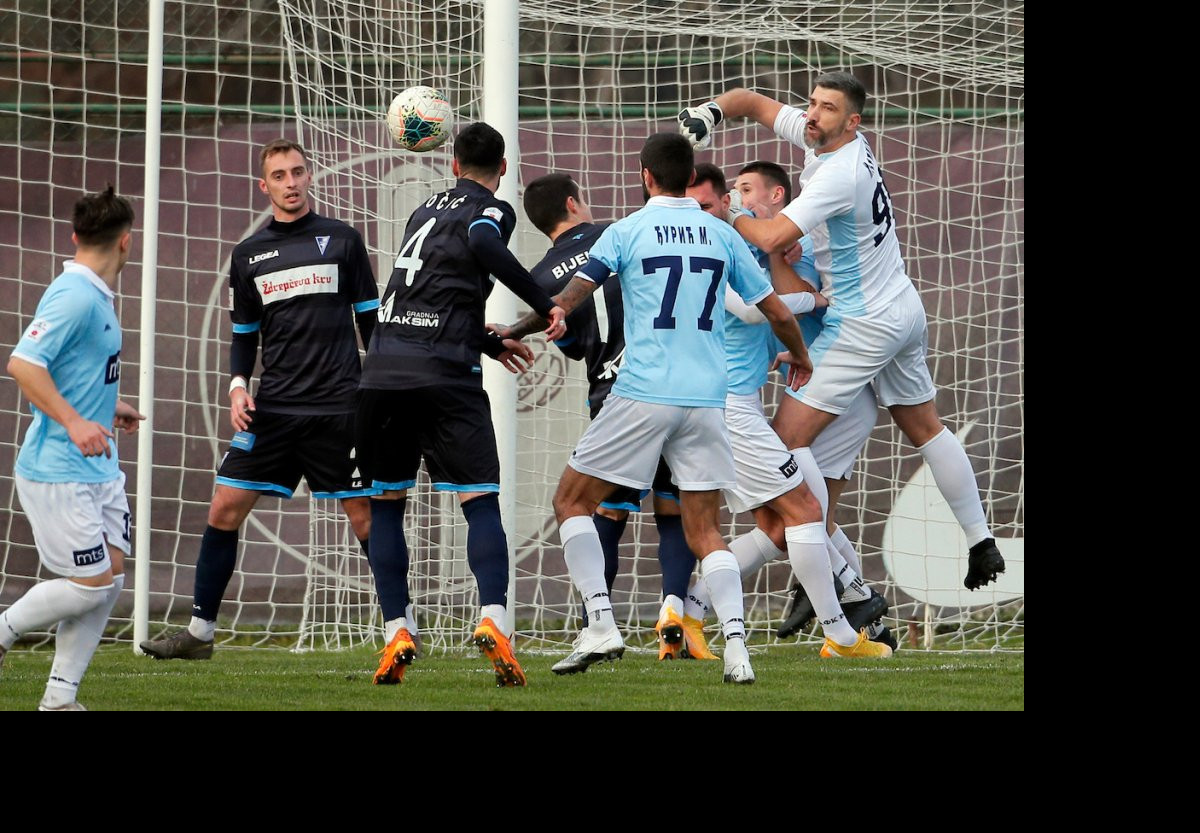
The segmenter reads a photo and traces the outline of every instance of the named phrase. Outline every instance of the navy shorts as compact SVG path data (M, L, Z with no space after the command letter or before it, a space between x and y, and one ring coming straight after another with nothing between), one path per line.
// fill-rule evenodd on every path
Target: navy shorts
M367 497L375 492L366 486L356 467L354 440L354 414L318 415L297 415L255 411L248 430L237 432L218 468L216 483L237 488L291 497L303 476L315 498Z
M355 435L364 482L377 490L402 490L414 487L420 463L423 457L434 489L458 492L498 492L500 471L489 398L483 389L463 386L440 386L401 390L363 389L359 391Z
M604 508L616 510L639 511L641 502L652 490L640 490L620 485L609 497L600 504ZM679 488L672 482L670 470L665 460L661 458L653 481L652 488L654 495L679 503L680 497Z

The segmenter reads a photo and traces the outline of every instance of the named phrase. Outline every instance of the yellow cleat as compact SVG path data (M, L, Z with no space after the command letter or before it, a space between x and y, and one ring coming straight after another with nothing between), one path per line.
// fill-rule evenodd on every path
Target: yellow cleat
M473 640L480 650L491 662L495 671L497 686L526 686L526 677L513 652L510 641L489 617L484 617L474 632Z
M683 620L668 601L664 601L655 629L658 634L659 651L658 660L682 659L687 658Z
M382 657L378 668L373 679L373 685L392 685L400 683L408 666L412 663L416 653L415 645L408 630L402 627L385 648L381 651Z
M867 629L863 628L859 632L856 642L851 646L842 646L827 637L820 651L820 657L825 658L839 657L850 658L881 659L892 656L892 649L888 644L870 641Z
M700 660L718 660L721 658L709 651L703 631L703 622L690 616L685 616L683 620L683 627L686 646L685 657Z

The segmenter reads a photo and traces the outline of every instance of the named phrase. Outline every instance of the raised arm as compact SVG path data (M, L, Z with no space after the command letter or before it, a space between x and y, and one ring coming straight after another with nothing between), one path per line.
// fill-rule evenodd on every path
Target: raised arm
M680 131L698 150L707 148L711 143L715 127L727 118L747 117L770 129L774 129L776 119L784 104L767 96L742 88L734 88L722 94L712 101L682 110L677 117Z

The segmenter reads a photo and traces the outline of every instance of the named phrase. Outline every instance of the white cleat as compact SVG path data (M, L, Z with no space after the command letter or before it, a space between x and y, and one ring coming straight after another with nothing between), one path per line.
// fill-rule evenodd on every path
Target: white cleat
M88 711L81 703L75 701L61 705L52 707L44 704L39 704L38 711Z
M619 630L615 627L600 631L594 630L590 627L584 629L573 645L572 652L566 657L553 665L551 671L561 675L586 671L589 666L597 662L618 659L623 655L625 647Z
M727 683L746 684L751 684L755 682L755 676L750 664L749 654L743 638L732 638L726 640L724 655L724 672L723 681Z

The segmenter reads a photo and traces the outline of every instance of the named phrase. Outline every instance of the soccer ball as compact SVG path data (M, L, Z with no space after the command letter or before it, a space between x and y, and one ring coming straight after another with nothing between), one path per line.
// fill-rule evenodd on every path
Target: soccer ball
M417 152L426 152L443 144L449 137L453 127L453 109L441 93L428 86L413 86L400 93L392 100L387 113L387 126L394 140L406 149Z

